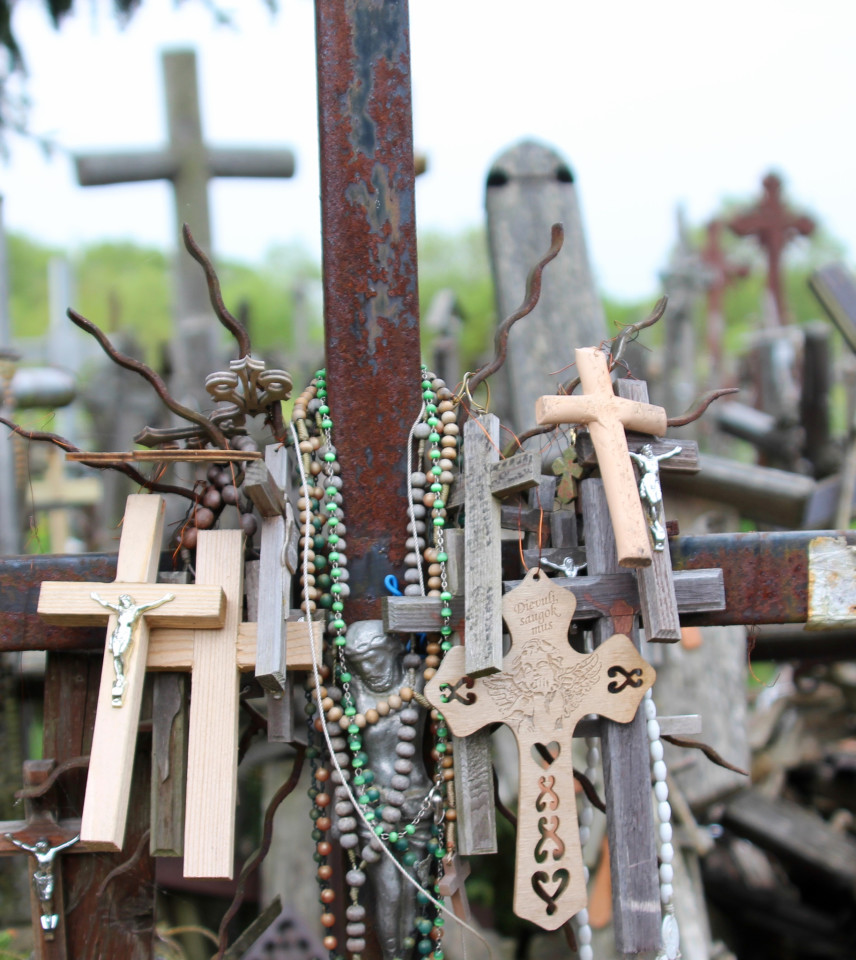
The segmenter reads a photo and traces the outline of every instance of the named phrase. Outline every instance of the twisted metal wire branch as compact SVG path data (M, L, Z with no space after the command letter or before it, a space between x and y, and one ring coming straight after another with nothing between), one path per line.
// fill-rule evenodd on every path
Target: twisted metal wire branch
M495 355L493 360L479 369L468 381L469 390L474 391L478 385L501 368L506 358L508 337L511 327L520 319L528 315L536 306L540 297L543 270L557 255L562 248L564 236L562 223L554 223L551 229L551 244L546 254L532 269L527 279L525 297L520 307L500 324L495 335Z
M101 470L108 469L113 469L128 476L132 481L149 490L158 493L178 495L197 503L197 495L190 489L147 479L128 463L103 463L83 461L85 465ZM25 439L33 441L49 442L68 452L82 452L77 447L64 438L56 434L43 431L32 431L26 430L19 425L1 416L0 422L12 431Z
M307 748L301 744L295 744L294 764L290 776L275 793L268 806L264 816L262 837L260 845L253 855L246 861L237 880L235 894L231 904L222 918L219 929L219 948L212 960L222 960L227 948L228 926L238 911L243 901L246 883L250 876L260 865L268 853L272 839L274 814L282 802L295 788L300 778Z
M203 267L208 288L211 305L221 323L236 339L239 351L239 359L251 354L251 344L248 332L242 323L229 312L223 301L221 293L219 279L210 260L194 239L187 223L183 223L182 228L182 234L185 246L190 255Z
M79 327L94 337L113 362L140 375L150 383L163 403L172 411L184 419L200 426L214 445L223 449L230 449L227 438L214 423L203 415L181 404L171 396L165 383L158 374L144 363L119 352L96 324L70 308L67 311L68 317Z
M653 325L663 317L668 303L668 296L663 296L658 300L649 316L643 320L623 328L621 332L614 342L611 352L613 366L621 362L627 343L636 339L642 330Z
M671 427L678 427L688 425L701 417L701 416L715 400L723 396L734 394L739 392L739 388L720 388L711 391L703 396L692 410L681 416L670 418L667 421L667 425Z

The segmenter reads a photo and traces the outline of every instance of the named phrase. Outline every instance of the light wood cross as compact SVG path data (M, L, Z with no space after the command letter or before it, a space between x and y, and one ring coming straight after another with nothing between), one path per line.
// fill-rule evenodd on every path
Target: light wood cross
M653 405L615 396L605 356L599 348L577 348L575 354L584 394L580 396L543 396L536 402L536 420L538 424L586 424L589 430L596 450L605 489L617 545L619 564L626 567L642 567L651 565L652 555L649 534L627 445L625 428L660 437L665 433L667 426L665 409Z
M148 664L150 670L192 671L192 679L185 809L184 852L184 873L185 877L232 878L234 868L235 808L237 786L239 673L256 670L258 622L242 622L243 580L243 542L240 530L200 531L196 557L196 583L221 583L227 598L227 621L220 630L176 629L153 632ZM290 671L311 669L312 661L307 623L289 623L289 644L285 667ZM314 633L317 660L323 626L316 623Z
M466 891L465 882L471 871L469 862L456 853L451 856L443 857L443 873L438 882L437 886L439 894L450 899L453 912L458 919L468 923L470 919L470 911Z
M540 464L533 453L523 453L500 462L500 421L494 414L473 415L464 425L464 497L466 521L465 530L466 657L467 673L474 677L499 672L503 665L501 598L501 517L500 498L538 485L540 481Z
M159 496L133 495L128 498L120 541L115 583L46 582L41 585L38 611L47 622L60 625L94 625L107 623L107 636L81 827L81 839L94 849L121 850L123 845L133 763L148 653L150 628L186 625L206 629L223 625L226 614L225 595L219 584L166 586L155 584L164 522L164 500ZM113 706L114 657L110 649L118 619L91 596L96 592L104 601L116 605L121 595L129 595L137 606L155 602L172 593L173 599L141 615L132 630L132 641L124 655L125 688L123 706Z
M464 648L456 647L449 651L434 678L426 685L425 696L442 713L455 736L466 736L490 723L503 722L513 730L518 743L520 779L514 902L515 913L549 930L557 928L586 905L586 892L578 830L571 753L574 728L581 718L593 712L619 722L630 722L655 675L626 636L614 635L593 654L580 655L569 645L568 632L576 604L573 594L556 586L537 568L531 569L520 585L503 597L502 611L513 642L503 661L503 674L473 680L466 675Z

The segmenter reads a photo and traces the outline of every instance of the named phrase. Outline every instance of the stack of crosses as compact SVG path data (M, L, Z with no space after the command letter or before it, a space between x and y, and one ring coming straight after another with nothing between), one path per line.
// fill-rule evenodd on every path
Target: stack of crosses
M244 535L238 530L199 531L194 585L156 584L164 519L164 499L153 494L128 497L120 542L115 583L43 582L37 610L48 623L62 625L107 625L107 636L80 834L86 849L117 851L123 847L131 778L146 671L192 671L183 843L178 841L168 853L183 853L185 877L230 878L234 875L234 842L237 777L240 673L255 669L264 689L290 710L286 670L312 668L306 624L290 623L286 657L283 599L289 597L290 571L284 562L294 532L289 509L271 472L259 462L250 476L253 498L263 511L261 581L264 590L258 622L243 622ZM115 706L113 692L115 669L111 643L118 620L92 594L115 606L124 594L139 607L172 598L140 613L124 662L126 684L122 706ZM271 450L267 461L281 475L285 469L285 450ZM153 831L152 849L164 852Z

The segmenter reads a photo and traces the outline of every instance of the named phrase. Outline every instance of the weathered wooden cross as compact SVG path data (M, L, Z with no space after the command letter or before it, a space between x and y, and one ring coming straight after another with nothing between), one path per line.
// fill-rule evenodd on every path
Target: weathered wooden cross
M503 667L501 599L503 587L498 573L501 568L501 519L499 498L536 486L540 481L540 465L534 453L521 453L514 457L500 461L500 422L496 416L490 413L482 415L474 414L465 423L463 448L465 468L465 548L467 559L465 570L465 591L468 599L466 618L466 659L468 676L477 677L500 671Z
M626 637L616 636L588 656L576 653L566 640L576 604L573 594L556 586L537 568L531 569L521 585L505 595L501 608L513 640L501 672L461 686L467 675L464 647L453 647L426 688L426 697L441 711L455 735L461 738L490 723L503 722L512 729L518 742L520 777L514 907L517 914L547 929L555 929L581 909L587 901L576 813L571 749L575 725L584 715L596 713L625 723L633 717L646 689L652 685L655 675Z
M288 178L294 173L294 156L289 150L209 148L203 140L199 103L195 53L190 50L164 52L163 57L169 142L165 149L127 153L103 153L81 154L75 157L78 180L82 187L167 179L173 186L176 218L175 235L180 236L183 222L188 222L198 244L205 250L211 250L208 181L214 177ZM182 343L192 335L199 339L201 319L207 332L211 332L209 297L204 275L189 256L179 256L176 265L176 316L179 348L183 347L183 368L179 373L183 390L175 391L178 397L188 390L199 396L200 402L206 402L203 386L206 375L217 368L214 357L204 347L208 340L192 346Z

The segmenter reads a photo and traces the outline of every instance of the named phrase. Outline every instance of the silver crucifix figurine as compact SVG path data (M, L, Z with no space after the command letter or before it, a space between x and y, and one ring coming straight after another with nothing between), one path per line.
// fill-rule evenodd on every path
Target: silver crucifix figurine
M77 843L80 838L78 835L56 846L52 846L46 838L40 838L32 846L18 839L6 832L5 838L34 857L38 866L32 875L32 882L41 910L40 923L46 939L51 939L59 923L59 916L53 910L53 896L55 887L54 862L57 854Z
M117 707L123 706L124 694L127 681L125 670L124 657L132 642L136 626L144 612L157 607L174 599L175 594L168 594L157 600L144 604L136 604L131 596L124 594L119 597L117 605L105 601L97 593L91 592L91 598L103 606L117 614L117 623L109 639L109 649L113 656L113 664L116 677L112 689L112 706Z
M654 550L659 552L663 551L666 540L666 533L663 510L662 491L659 478L659 467L660 461L671 458L681 452L682 448L678 446L660 455L654 455L652 444L646 443L641 448L639 453L629 452L630 457L639 468L639 494L646 512Z

